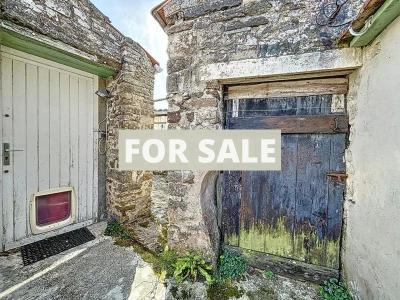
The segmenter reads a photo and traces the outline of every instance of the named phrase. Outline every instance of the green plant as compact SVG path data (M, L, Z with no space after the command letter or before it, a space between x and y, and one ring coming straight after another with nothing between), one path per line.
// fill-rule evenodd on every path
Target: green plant
M320 288L320 295L323 299L328 300L352 300L352 297L348 291L345 285L337 279L335 278L331 278L331 279L324 281Z
M177 259L175 266L174 277L178 283L180 283L187 279L192 279L190 280L196 281L199 275L205 278L205 279L209 284L213 282L212 274L211 276L210 272L212 271L213 267L211 264L207 263L203 257L199 254L191 252L185 256Z
M175 251L169 250L165 250L159 254L159 264L161 271L161 273L164 273L166 278L171 278L174 274L175 269L175 265L178 259L178 255Z
M104 234L107 236L117 237L121 237L125 232L125 230L122 224L117 220L113 220L109 222L108 221Z
M242 276L246 273L247 269L247 264L245 260L241 255L236 252L229 250L225 249L223 253L220 257L219 260L218 277L221 279L234 279L238 278Z
M231 281L226 280L224 281L218 281L214 282L208 287L207 292L207 299L210 300L228 300L234 298L239 298L243 295L243 291L237 288Z
M275 279L275 274L270 270L266 270L264 273L265 277L271 280Z

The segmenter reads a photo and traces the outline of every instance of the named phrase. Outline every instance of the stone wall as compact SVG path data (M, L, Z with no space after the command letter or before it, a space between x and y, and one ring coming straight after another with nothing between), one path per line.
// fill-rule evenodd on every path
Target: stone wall
M60 41L84 52L95 56L98 62L117 68L120 68L121 56L120 48L125 38L116 28L112 26L110 20L102 13L88 0L3 0L1 3L1 13L0 18L10 21L17 25L28 28L37 33L42 34L55 40Z
M150 248L155 249L158 235L158 228L151 211L151 204L152 172L118 171L118 129L153 129L153 102L154 70L143 49L132 41L128 40L122 45L122 68L116 80L111 84L112 96L109 103L108 112L107 166L107 197L109 217L114 217L130 227L133 231L138 241Z
M356 299L400 299L399 263L400 259L400 203L399 199L400 193L400 157L399 153L400 145L400 109L398 92L400 83L400 56L398 50L400 46L400 18L398 17L372 44L364 49L364 64L362 68L350 76L350 89L348 97L348 108L351 126L350 143L346 155L349 177L347 183L347 200L345 205L346 219L345 238L343 242L343 252L344 274L354 294L360 296Z
M88 0L4 0L0 2L1 8L1 20L6 21L9 26L36 37L40 36L41 40L59 46L65 51L91 58L97 62L110 66L118 70L118 74L115 79L109 79L108 88L112 90L112 99L102 99L107 101L107 123L106 180L107 210L109 218L114 217L130 226L139 241L146 246L153 249L157 248L158 226L152 213L151 191L153 174L149 172L118 172L118 129L153 129L153 114L154 62L140 45L123 35L111 25L110 20L104 15Z
M172 0L166 4L164 11L168 24L165 29L169 37L168 51L169 55L167 88L169 104L168 120L170 129L192 129L196 128L219 129L223 128L223 106L221 86L218 82L201 77L201 67L211 64L249 59L263 59L276 56L295 55L311 52L321 52L336 48L335 41L343 27L318 26L316 19L320 15L323 2L315 0L274 1L248 0ZM167 178L169 188L163 192L169 196L169 219L168 238L170 246L179 249L196 249L212 254L216 237L211 234L204 235L210 216L204 215L202 211L213 211L214 199L207 199L209 208L204 210L205 202L197 192L205 174L193 172L170 172ZM354 16L363 1L349 1L338 16L336 25Z

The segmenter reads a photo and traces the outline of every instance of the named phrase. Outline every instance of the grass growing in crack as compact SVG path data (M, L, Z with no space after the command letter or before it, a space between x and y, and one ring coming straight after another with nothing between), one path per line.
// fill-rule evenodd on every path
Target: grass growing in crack
M113 220L109 222L108 222L104 233L106 236L117 237L127 237L127 231L124 227L122 223L121 223L117 220Z
M110 236L114 238L116 245L123 247L132 247L135 253L136 253L146 262L152 265L154 271L163 281L165 278L169 278L173 276L175 270L175 266L178 256L176 252L167 249L160 253L158 253L151 251L136 241L135 237L133 232L127 228L117 220L113 220L108 223L104 233L106 236Z
M222 255L220 255L218 263L218 268L215 281L208 287L207 293L207 298L210 300L226 300L234 298L239 298L245 293L234 285L234 281L241 278L246 274L248 266L244 258L240 254L236 252L231 250L225 249Z
M264 273L264 275L267 279L272 280L274 280L276 277L274 273L270 270L266 270Z
M340 282L339 280L335 278L331 278L331 279L324 281L324 282L320 287L320 295L323 299L328 300L351 300L353 299L344 283Z
M152 265L153 270L160 278L162 280L173 277L179 282L189 279L196 281L198 277L203 277L209 284L214 280L211 274L213 266L205 261L205 259L199 254L191 252L181 258L175 251L168 250L167 246L164 251L159 253L151 251L136 241L134 233L115 219L107 224L107 227L104 234L108 236L112 236L115 240L115 244L124 247L132 247L135 252L146 262Z

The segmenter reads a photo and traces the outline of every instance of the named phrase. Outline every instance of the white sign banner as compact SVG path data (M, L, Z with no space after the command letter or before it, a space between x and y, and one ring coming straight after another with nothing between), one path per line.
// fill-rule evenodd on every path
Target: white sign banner
M255 170L281 170L281 130L169 130L165 131L159 130L119 130L119 170L166 170L222 170Z

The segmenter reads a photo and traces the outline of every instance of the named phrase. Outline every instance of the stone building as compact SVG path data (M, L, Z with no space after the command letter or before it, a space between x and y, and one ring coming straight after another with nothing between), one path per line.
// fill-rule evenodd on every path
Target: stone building
M222 245L242 252L250 264L317 282L331 276L343 276L355 295L362 299L398 299L400 294L398 277L399 245L398 219L399 171L399 108L397 104L399 79L399 2L395 0L343 1L292 0L166 0L153 10L153 14L169 36L168 91L168 129L269 129L278 123L283 131L283 169L281 173L176 171L172 172L118 172L117 129L153 128L153 84L156 62L139 44L124 36L87 0L5 0L0 2L1 103L0 138L3 158L0 162L0 191L1 197L0 232L1 250L9 249L88 225L105 217L116 218L130 227L140 244L157 251L166 237L170 248L180 251L198 250L215 262ZM46 201L56 202L67 203L65 215L47 208ZM52 222L41 218L37 204L42 201L46 213L55 218Z
M283 124L297 124L294 130L283 126L287 133L296 133L297 148L306 149L297 159L297 167L290 167L293 162L283 160L285 177L267 177L273 175L185 171L171 172L158 179L165 183L154 187L158 195L168 198L167 214L168 242L171 247L181 251L196 249L215 259L220 242L243 249L257 250L251 255L243 252L254 265L280 272L282 264L292 264L291 274L299 271L310 280L341 274L346 279L354 294L362 299L397 299L400 294L397 263L400 257L396 250L400 237L395 228L398 224L398 167L398 109L395 86L399 84L399 56L398 52L399 6L397 1L336 1L187 0L166 0L152 11L169 38L168 51L169 55L167 88L169 104L168 119L169 129L270 129L266 116L279 106ZM314 135L310 142L305 142L306 131L300 120L286 111L294 110L327 119L334 117L332 127L313 131L330 135ZM327 151L339 151L318 155L324 138L332 138ZM258 222L241 227L253 213ZM347 126L340 131L338 125L339 114ZM323 101L328 101L328 115L321 109ZM315 265L323 266L315 276L311 275ZM273 259L263 256L258 253L279 254ZM326 201L326 208L315 207L319 201ZM289 180L295 170L294 191ZM236 121L235 117L245 116L249 121ZM325 273L326 267L336 269L336 273ZM306 107L291 108L293 101ZM271 211L278 212L279 219L267 213ZM265 114L257 117L259 106ZM328 238L324 241L318 237L326 234ZM338 136L339 145L331 141ZM318 103L319 111L310 105ZM293 149L288 141L286 151ZM293 206L289 199L294 194ZM306 212L297 212L299 206ZM337 201L336 209L330 204ZM277 259L285 255L287 260ZM347 29L351 23L353 31ZM269 216L261 220L260 215Z
M155 68L158 63L137 43L119 32L111 23L109 19L88 0L6 0L0 2L1 85L2 89L0 111L2 111L0 140L4 159L0 163L0 195L1 200L0 229L1 249L8 249L91 224L105 218L106 208L110 218L115 217L128 224L142 237L146 237L146 244L150 247L155 245L159 229L150 217L151 172L119 172L117 156L117 129L153 128L153 91ZM61 199L67 203L62 214L51 210L45 201L57 202ZM36 219L37 215L53 217L53 221ZM52 198L54 193L58 193L58 198ZM45 204L37 208L39 202Z

